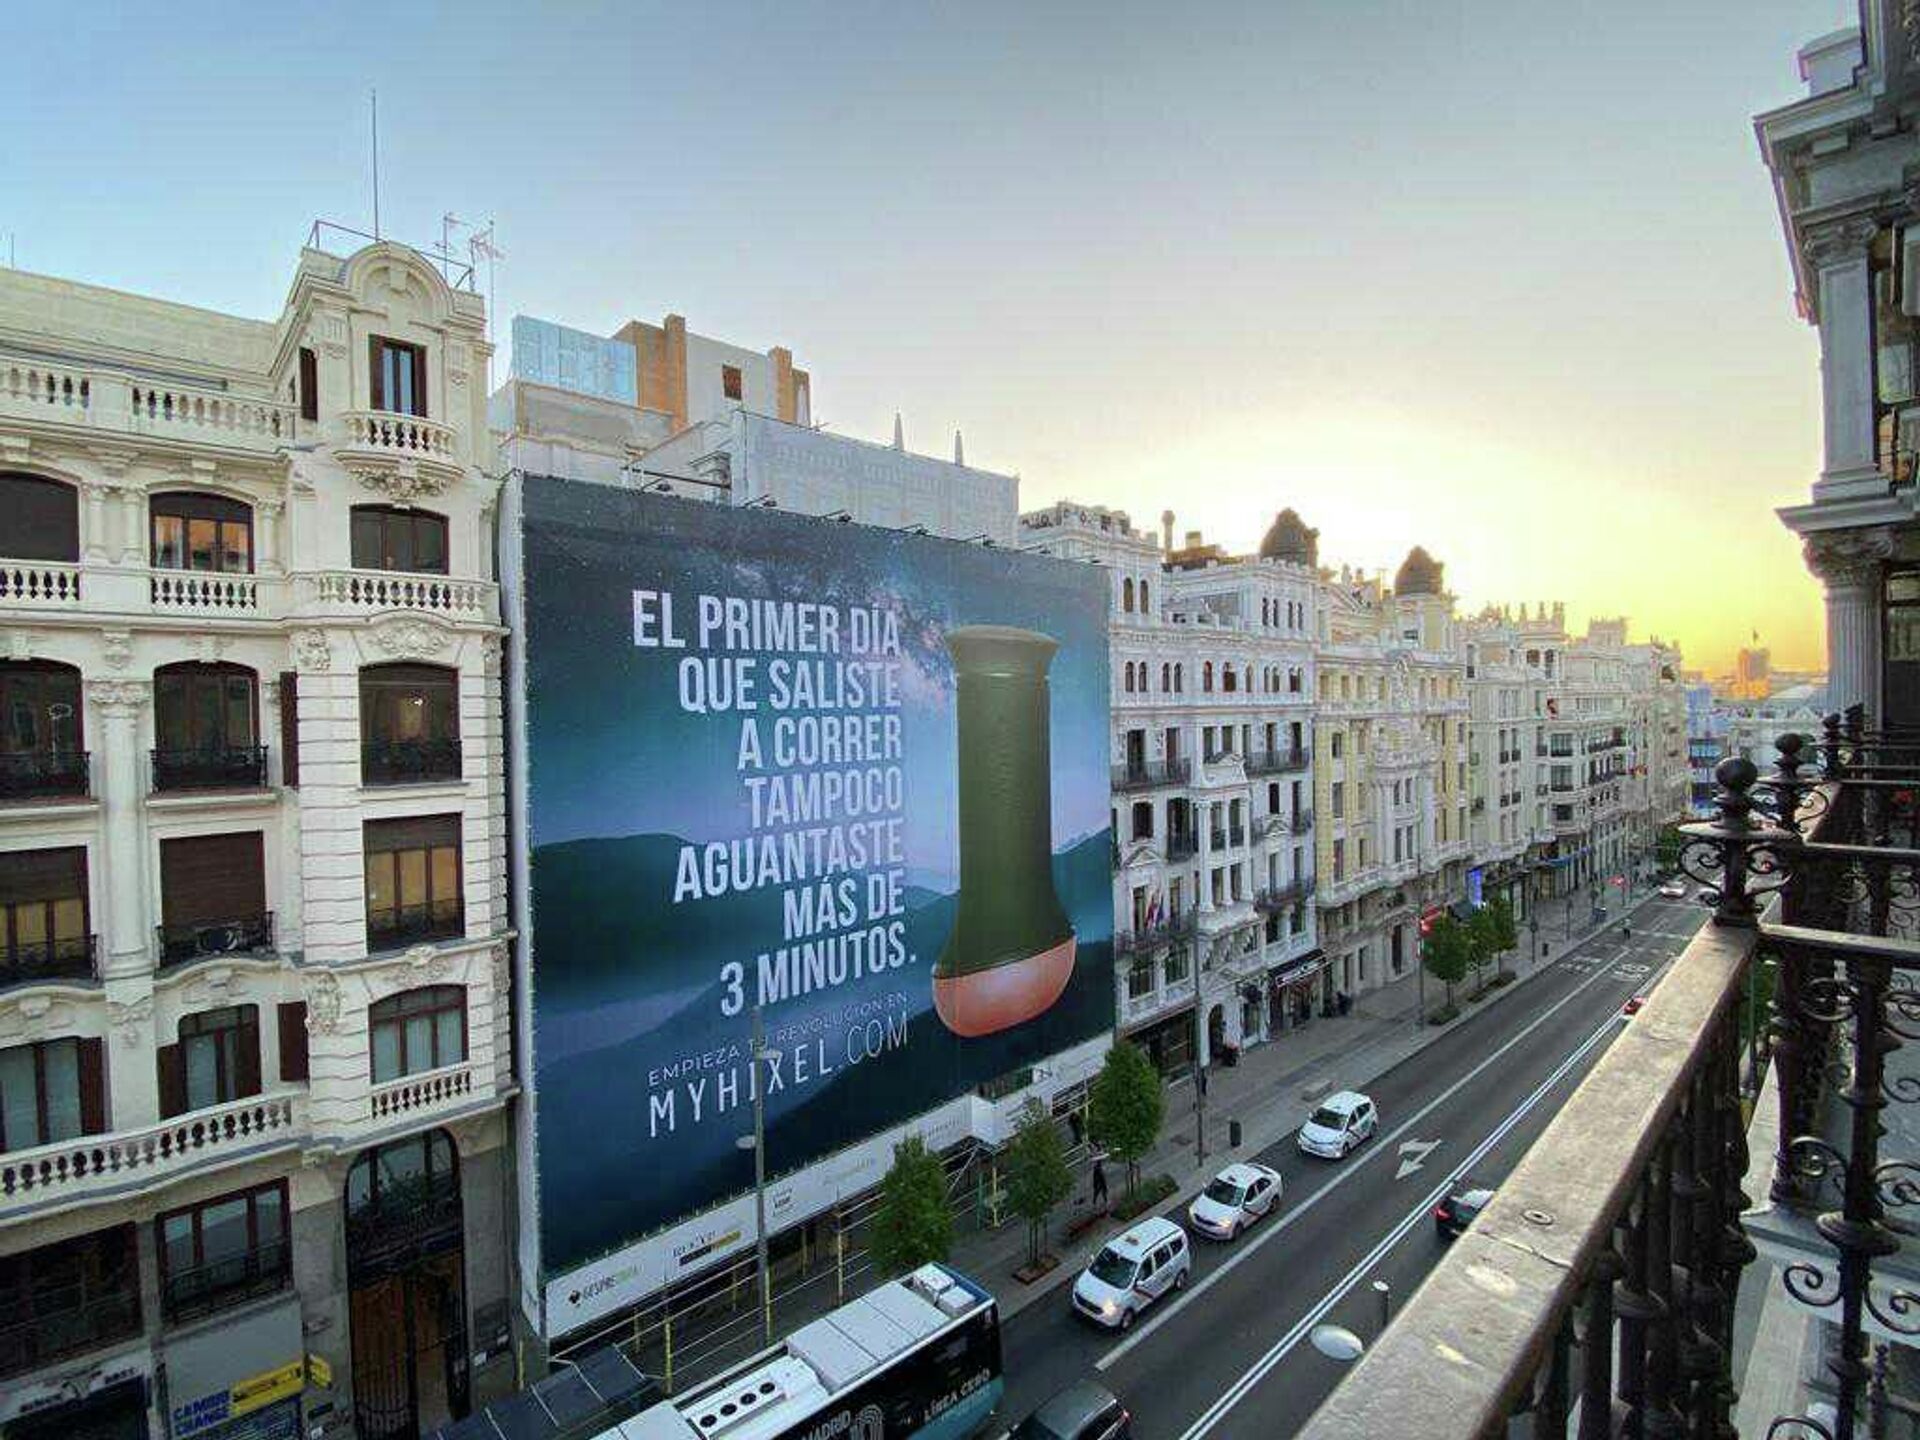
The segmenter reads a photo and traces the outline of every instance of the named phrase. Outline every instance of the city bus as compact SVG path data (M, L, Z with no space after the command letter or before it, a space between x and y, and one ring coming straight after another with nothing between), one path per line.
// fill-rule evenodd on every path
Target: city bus
M779 1344L676 1399L654 1405L596 1438L600 1440L915 1440L963 1440L983 1430L1001 1401L1004 1387L997 1305L987 1290L944 1266L930 1263L804 1325Z

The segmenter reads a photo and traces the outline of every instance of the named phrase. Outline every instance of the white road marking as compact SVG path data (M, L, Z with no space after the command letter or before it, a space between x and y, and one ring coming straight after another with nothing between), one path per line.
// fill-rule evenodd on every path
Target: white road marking
M1299 1342L1347 1293L1391 1251L1450 1189L1502 1139L1615 1027L1612 1017L1592 1033L1461 1162L1447 1177L1397 1223L1393 1230L1364 1257L1185 1431L1180 1440L1202 1440Z
M1423 1167L1429 1153L1440 1145L1441 1141L1436 1139L1431 1141L1404 1141L1399 1147L1399 1151L1403 1158L1394 1175L1396 1181L1419 1171Z
M1166 1324L1233 1269L1253 1257L1264 1246L1285 1232L1291 1223L1355 1177L1378 1153L1384 1153L1447 1101L1499 1061L1560 1010L1603 981L1613 978L1605 968L1589 977L1539 1015L1355 1161L1292 1210L1281 1216L1272 1228L1248 1242L1216 1268L1190 1286L1178 1298L1146 1323L1136 1325L1131 1335L1096 1360L1096 1368L1103 1372ZM1621 1021L1617 1010L1610 1013L1604 1029Z

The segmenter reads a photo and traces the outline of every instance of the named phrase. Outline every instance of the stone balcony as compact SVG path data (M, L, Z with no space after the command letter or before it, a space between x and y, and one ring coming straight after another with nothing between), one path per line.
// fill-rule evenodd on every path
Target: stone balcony
M1120 1004L1120 1022L1123 1027L1135 1027L1157 1019L1193 1003L1195 994L1194 979L1190 975L1185 979L1167 984L1140 996L1122 996Z
M297 411L292 404L268 396L248 395L217 387L155 382L106 366L0 354L0 418L82 429L97 433L139 436L269 454L296 441Z
M459 435L452 426L426 417L374 410L346 411L339 418L339 437L334 446L334 455L346 469L402 502L422 494L433 494L459 479L465 466Z
M119 565L98 561L71 563L0 558L0 613L39 612L198 617L211 620L264 621L344 619L394 611L415 611L457 622L499 623L498 585L489 581L432 574L352 570L230 573Z

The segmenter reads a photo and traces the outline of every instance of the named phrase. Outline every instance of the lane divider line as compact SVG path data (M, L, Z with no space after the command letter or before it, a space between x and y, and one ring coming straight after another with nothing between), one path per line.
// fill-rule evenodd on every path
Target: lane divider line
M1387 1135L1368 1142L1369 1149L1304 1200L1280 1216L1273 1227L1254 1237L1225 1261L1189 1287L1151 1319L1135 1327L1130 1335L1097 1359L1095 1368L1103 1372L1175 1317L1226 1274L1255 1255L1266 1244L1285 1231L1292 1222L1357 1175L1375 1156L1393 1151L1395 1142L1413 1130L1429 1115L1490 1068L1566 1006L1603 981L1623 982L1612 974L1610 964L1586 978ZM1608 1023L1620 1018L1615 1011Z
M1202 1440L1311 1330L1341 1300L1415 1227L1473 1166L1477 1164L1529 1114L1615 1028L1616 1016L1610 1019L1589 1036L1462 1161L1367 1254L1185 1431L1180 1440Z

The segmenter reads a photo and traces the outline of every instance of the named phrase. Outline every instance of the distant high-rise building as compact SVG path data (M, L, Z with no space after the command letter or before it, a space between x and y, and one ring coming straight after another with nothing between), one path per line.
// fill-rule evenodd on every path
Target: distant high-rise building
M1731 698L1757 700L1766 698L1771 688L1770 651L1764 647L1742 647L1737 653L1731 689Z

